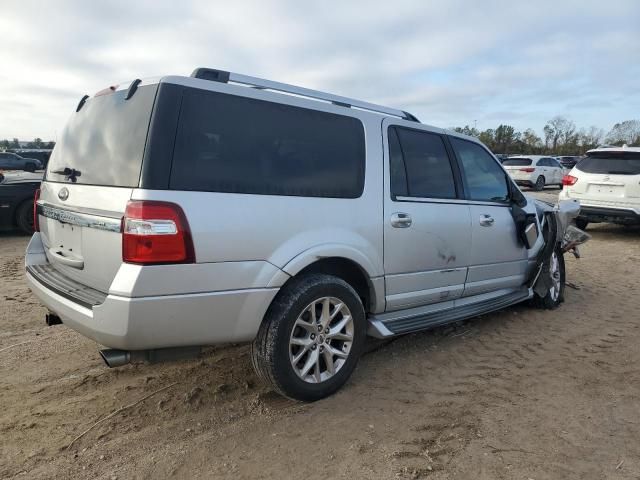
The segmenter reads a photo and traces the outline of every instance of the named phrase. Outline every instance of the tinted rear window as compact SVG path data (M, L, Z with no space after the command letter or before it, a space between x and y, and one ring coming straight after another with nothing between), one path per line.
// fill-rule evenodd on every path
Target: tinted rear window
M586 173L617 175L636 175L640 174L640 154L624 154L626 155L599 157L586 157L577 164L575 168Z
M364 131L362 123L355 118L226 94L191 90L184 94L177 135L170 182L171 189L254 194L347 198L355 198L361 196L364 185L365 157Z
M81 173L75 177L77 183L83 184L130 187L138 186L147 133L157 85L140 86L130 100L125 100L126 90L116 92L88 99L79 112L74 112L59 137L48 164L46 179L52 181L65 181L65 177L52 171L72 168Z
M502 164L505 166L529 166L533 163L531 159L523 159L517 158L519 159L508 159L503 161Z

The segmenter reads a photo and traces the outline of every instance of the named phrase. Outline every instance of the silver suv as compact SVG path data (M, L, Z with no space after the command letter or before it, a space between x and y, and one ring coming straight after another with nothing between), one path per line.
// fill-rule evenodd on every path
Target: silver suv
M552 208L525 198L493 155L476 139L423 124L408 112L239 74L200 68L189 77L169 76L110 87L90 98L85 96L72 114L52 154L37 201L36 230L26 254L26 276L34 293L50 311L48 324L60 322L110 348L101 352L108 365L117 366L137 359L159 360L191 353L195 347L230 342L252 342L252 359L258 375L285 396L310 401L336 392L352 374L368 336L385 338L461 320L534 298L546 308L556 307L563 299L564 265L560 245L561 231Z

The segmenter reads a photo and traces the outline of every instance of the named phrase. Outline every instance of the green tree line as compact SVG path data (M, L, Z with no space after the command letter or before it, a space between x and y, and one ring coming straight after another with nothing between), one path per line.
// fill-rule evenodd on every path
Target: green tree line
M34 149L53 149L55 142L51 141L44 141L40 138L36 138L32 141L26 143L25 147L22 147L18 138L14 138L10 140L8 139L0 140L0 150L15 149L25 148Z
M640 120L628 120L618 123L607 133L602 129L595 126L578 129L573 121L561 116L556 116L547 122L543 130L543 136L539 136L533 129L529 128L521 132L516 130L513 126L501 124L497 128L481 131L470 126L452 128L455 131L476 137L495 153L506 154L520 154L581 155L588 150L604 144L619 146L626 144L630 146L640 146Z

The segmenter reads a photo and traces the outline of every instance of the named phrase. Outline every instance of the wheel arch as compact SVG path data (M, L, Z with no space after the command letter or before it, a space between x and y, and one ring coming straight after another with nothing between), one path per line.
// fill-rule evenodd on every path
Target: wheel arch
M330 254L326 251L322 253L318 251L310 251L300 255L295 258L281 269L291 276L283 286L302 275L313 273L320 273L334 275L350 284L356 291L361 298L366 311L370 312L379 310L379 302L384 300L384 292L380 291L383 282L377 281L375 276L370 273L373 269L373 265L366 261L366 257L358 252L353 254L348 250Z

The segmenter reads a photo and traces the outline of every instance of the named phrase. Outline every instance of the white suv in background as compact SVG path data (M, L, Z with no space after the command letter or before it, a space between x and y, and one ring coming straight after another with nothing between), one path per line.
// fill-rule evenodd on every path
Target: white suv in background
M531 187L538 191L543 189L547 185L562 185L563 173L563 168L556 159L548 156L532 155L514 156L510 157L502 163L504 168L518 185L523 185Z
M563 189L559 196L560 200L571 199L578 199L581 204L581 211L576 223L579 228L584 229L588 223L608 222L627 225L640 224L640 147L622 147L598 148L587 152L587 157L580 161L563 180Z

